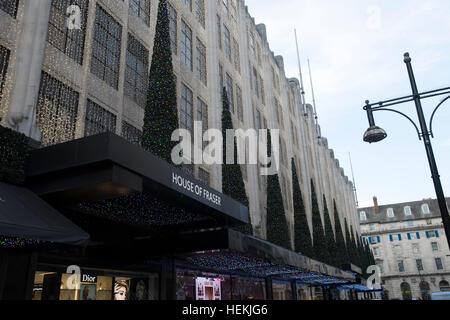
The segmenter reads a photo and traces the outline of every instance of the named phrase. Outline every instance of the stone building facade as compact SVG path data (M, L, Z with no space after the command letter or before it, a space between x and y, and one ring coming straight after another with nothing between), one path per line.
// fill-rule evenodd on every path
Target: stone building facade
M0 5L0 73L2 86L0 115L2 125L15 129L39 141L46 146L106 131L112 131L132 142L139 143L143 122L148 75L155 32L158 4L157 0L46 0L32 1L1 0ZM302 192L310 226L311 222L311 178L314 183L323 221L323 194L334 226L333 200L336 202L343 230L345 217L356 234L360 234L352 182L347 178L315 121L312 107L301 102L299 80L286 78L282 56L274 55L267 41L265 24L256 24L243 0L170 0L169 5L174 70L177 80L177 96L181 127L190 129L194 121L202 121L204 127L221 129L221 88L226 87L231 106L235 128L280 128L281 159L280 180L292 242L294 231L291 172L291 157L295 158ZM242 166L255 234L263 238L266 234L265 179L257 173L257 165ZM186 167L194 176L220 191L222 183L220 165ZM81 29L73 28L77 18Z
M379 206L375 197L373 207L358 209L360 217L362 240L369 243L377 263L381 270L381 275L384 288L388 290L390 299L426 299L429 292L450 291L450 254L437 201L433 199L403 203L385 205ZM450 199L447 197L447 204L450 204Z

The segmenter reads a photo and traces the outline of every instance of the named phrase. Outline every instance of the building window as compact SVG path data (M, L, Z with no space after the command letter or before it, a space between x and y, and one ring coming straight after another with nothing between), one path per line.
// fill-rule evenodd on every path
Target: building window
M129 142L137 145L141 145L142 135L142 131L127 123L128 122L123 122L122 125L122 137L126 139Z
M10 53L10 51L6 48L2 46L0 46L0 102L1 102L3 94L3 90L6 80L6 76L8 68Z
M222 50L222 34L221 27L222 29L221 23L221 19L219 15L217 15L217 31L218 39L219 49Z
M149 55L149 51L138 41L130 34L128 36L125 79L124 88L124 93L139 105L144 108L146 104L147 97L148 79Z
M361 221L365 221L367 220L366 213L365 211L360 211L360 219Z
M396 223L392 222L391 224L390 222L390 227L391 229L395 229L396 225Z
M412 220L410 220L407 222L409 227L413 227L414 225L414 221Z
M183 83L181 86L182 90L181 91L181 98L180 121L180 127L190 131L192 135L193 127L192 123L193 115L193 94L191 90L186 86Z
M387 211L387 215L389 218L393 218L394 216L394 210L392 208L388 208Z
M426 223L427 225L431 225L432 223L432 219L426 219Z
M150 9L151 11L150 4L150 0L129 0L129 7L132 12L137 16L148 26L150 25Z
M199 168L198 173L199 180L206 184L206 185L210 185L210 176L209 172L208 172L202 168Z
M116 116L90 100L87 100L86 116L85 121L85 128L84 132L86 137L88 136L95 135L106 132L110 132L115 133L116 129Z
M225 86L226 84L226 90L229 104L230 112L233 113L234 113L234 109L233 88L233 82L231 78L227 73L226 75L226 81Z
M404 261L402 260L398 260L398 268L399 272L405 272L404 263Z
M234 65L237 71L240 73L241 69L240 62L240 50L238 42L233 37L233 51L234 61Z
M237 108L238 118L240 121L243 121L243 106L242 91L240 87L236 85L236 104Z
M395 245L394 247L393 245L393 250L396 255L397 253L397 255L402 253L402 247L399 245Z
M370 224L369 229L370 227L370 231L374 231L375 229L375 225L374 224Z
M202 122L202 139L203 141L203 136L208 129L209 125L208 120L208 108L207 106L201 99L197 98L197 117L196 121L198 121ZM203 144L204 149L208 143L209 142L205 141L204 140Z
M182 19L181 38L181 59L182 63L192 71L193 68L192 63L192 31Z
M201 24L204 29L205 27L205 5L204 0L195 0L196 8L196 15L197 21Z
M426 231L426 237L429 238L433 238L437 237L435 238L439 237L439 233L438 230L435 230L431 231Z
M408 207L404 207L404 212L406 216L410 216L412 215L411 208L412 207L406 206Z
M391 242L397 241L401 241L402 240L401 235L402 234L393 234L389 235Z
M176 56L177 54L177 13L175 9L168 2L168 6L169 22L169 29L171 41L171 47L172 51Z
M226 58L231 62L231 44L230 33L227 27L225 25L224 27L224 49Z
M196 57L197 61L196 70L197 76L203 84L207 85L207 76L206 55L206 48L204 44L198 39L197 38L196 49L197 53Z
M420 253L420 248L418 243L414 243L413 245L412 243L412 250L414 254L416 254Z
M256 57L255 46L255 41L253 33L249 30L248 35L249 35L249 39L250 47L251 56Z
M259 110L257 108L256 111L256 117L255 115L256 121L256 129L258 130L262 129L261 119L261 115Z
M2 10L13 17L16 18L19 1L20 0L1 0L0 3L0 10Z
M438 243L437 242L433 242L431 243L432 249L432 251L438 251L439 249Z
M418 271L422 271L424 270L423 265L423 263L421 259L417 259L416 262L416 264Z
M429 206L428 204L424 204L421 206L423 214L428 214L430 213Z
M265 105L265 95L264 86L264 82L260 75L257 76L259 76L259 80L260 94L262 104Z
M87 16L88 12L88 0L52 0L49 20L47 42L49 43L61 51L81 65L83 62L83 55L85 40ZM81 10L81 29L69 29L67 26L67 17L66 10L71 4L76 4Z
M378 256L380 251L378 247L374 247L373 250L373 254L376 256Z
M120 64L121 42L122 26L114 20L112 16L107 13L104 9L97 5L96 12L94 36L92 51L91 72L98 77L117 90L118 87Z
M192 0L183 0L183 1L188 8L190 12L191 10L192 12Z
M420 235L419 232L415 232L410 233L407 233L408 239L409 240L416 240L420 239Z
M65 142L74 139L75 135L75 130L78 108L79 93L42 71L38 100L37 103L37 117L42 138L41 142L43 146L47 146Z
M443 270L443 268L442 259L440 258L435 258L435 259L437 270Z
M257 72L255 68L253 68L252 80L253 86L254 89L257 96L259 97L259 89L258 80L258 76Z

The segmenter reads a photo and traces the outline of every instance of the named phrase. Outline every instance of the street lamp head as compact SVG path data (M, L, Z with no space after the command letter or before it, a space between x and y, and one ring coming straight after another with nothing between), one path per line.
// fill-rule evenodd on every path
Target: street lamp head
M404 54L404 62L407 63L411 62L411 59L409 54L408 52Z
M375 143L384 140L387 136L387 134L385 130L377 126L372 126L364 133L363 140L366 142L371 143Z

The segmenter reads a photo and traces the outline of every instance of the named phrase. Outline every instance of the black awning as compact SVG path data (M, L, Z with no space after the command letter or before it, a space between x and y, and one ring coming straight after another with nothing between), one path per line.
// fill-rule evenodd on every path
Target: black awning
M97 215L111 217L102 207L105 201L114 200L108 206L119 206L119 211L134 217L133 209L143 211L135 205L131 208L126 201L136 204L139 201L156 206L154 202L162 201L161 208L168 204L175 204L174 214L178 217L187 216L186 221L208 218L215 221L208 227L219 227L247 223L249 222L248 208L231 198L221 193L141 148L112 133L105 133L32 151L27 172L27 184L34 192L59 208L59 204L66 205L77 205L82 203L83 212L93 212ZM148 216L152 210L148 210L141 215ZM186 214L179 213L179 208L186 210ZM159 215L156 220L163 220L164 215ZM150 219L140 219L145 222Z
M13 237L43 241L80 246L86 246L89 240L89 235L49 205L28 189L0 182L0 235L6 237Z

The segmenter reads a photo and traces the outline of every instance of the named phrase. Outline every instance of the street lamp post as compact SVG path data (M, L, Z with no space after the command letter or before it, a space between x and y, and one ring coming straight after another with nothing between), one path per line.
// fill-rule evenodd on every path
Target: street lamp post
M411 63L411 59L408 53L404 53L404 61L406 65L412 90L412 95L384 101L372 104L368 100L363 110L366 110L370 127L364 134L364 141L370 143L379 142L387 137L386 131L375 125L373 111L390 111L401 115L405 117L414 125L420 140L423 140L432 176L434 186L441 214L449 248L450 248L450 218L441 182L432 147L431 140L433 136L432 123L436 112L444 102L450 99L450 95L441 101L432 113L429 124L430 130L428 129L421 102L422 99L433 97L441 95L450 94L450 88L445 88L419 93L416 82ZM413 101L414 101L420 126L420 130L414 121L405 114L397 110L386 107Z

